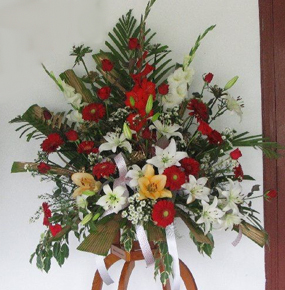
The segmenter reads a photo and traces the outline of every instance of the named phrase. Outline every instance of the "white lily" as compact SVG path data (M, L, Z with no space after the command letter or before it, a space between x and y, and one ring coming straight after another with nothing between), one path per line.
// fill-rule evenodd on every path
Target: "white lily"
M244 216L242 214L238 213L232 213L234 212L225 214L221 220L222 221L220 229L224 229L225 230L229 229L232 230L234 226L235 225L239 225L242 221L244 218Z
M175 165L180 166L180 165L179 161L184 158L188 156L186 152L177 152L176 143L174 139L171 139L170 144L165 149L159 148L161 147L155 146L156 157L155 155L153 158L147 160L147 163L151 164L158 168L159 174L160 172L161 175L165 168L167 168L173 165Z
M107 142L100 145L99 150L99 152L112 150L113 153L115 153L118 147L120 148L124 148L130 153L132 152L132 148L130 143L126 140L126 136L122 133L120 136L118 133L110 132L105 135L104 138Z
M239 105L238 101L228 94L227 95L223 97L226 101L227 103L227 107L230 111L234 112L240 117L240 121L242 120L242 116L243 114L240 104Z
M111 210L115 213L118 213L123 207L126 203L127 202L127 198L123 196L125 189L124 187L120 186L115 187L112 191L112 189L108 184L103 187L103 190L105 194L105 195L100 198L97 202L96 204L101 206L106 210Z
M199 178L197 181L196 179L193 175L189 175L189 182L181 186L185 189L184 192L189 195L187 200L187 204L191 203L192 202L196 199L203 200L207 202L209 202L209 198L210 190L208 187L205 187L206 182L207 184L208 179L205 177Z
M202 202L203 210L200 218L198 219L197 224L203 224L206 226L205 227L204 231L205 235L211 230L211 225L214 225L221 224L221 218L222 218L224 214L222 210L221 210L217 207L218 203L218 200L216 196L211 204L209 204L203 200L200 202Z
M220 194L226 197L225 206L223 209L224 212L231 210L235 213L238 213L239 211L238 207L237 205L241 204L244 202L245 194L242 194L242 188L239 182L234 182L230 179L228 179L229 183L229 190L224 190L224 191L218 188L217 188Z
M137 187L138 185L138 179L144 176L145 175L145 171L146 165L141 169L138 165L132 165L132 169L127 172L126 177L131 179L129 183L129 186L133 188Z
M180 138L181 139L183 139L183 137L181 133L176 131L182 127L177 124L173 124L173 125L170 124L168 125L158 120L152 123L155 125L150 126L150 130L155 129L162 135L167 137L167 139L171 139L169 138L176 136Z

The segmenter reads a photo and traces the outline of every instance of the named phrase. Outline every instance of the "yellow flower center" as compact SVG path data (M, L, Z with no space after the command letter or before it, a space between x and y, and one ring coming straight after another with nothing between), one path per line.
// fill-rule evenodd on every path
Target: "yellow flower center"
M177 180L178 178L178 176L177 175L173 175L173 180Z
M92 114L95 114L96 112L95 108L94 110L93 108L91 111Z
M164 211L163 213L163 217L168 217L169 213L168 211Z

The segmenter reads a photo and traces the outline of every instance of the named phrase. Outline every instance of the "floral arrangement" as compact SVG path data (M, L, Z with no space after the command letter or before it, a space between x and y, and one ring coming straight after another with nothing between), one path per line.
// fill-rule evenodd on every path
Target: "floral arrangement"
M141 21L137 21L130 11L119 19L105 44L108 49L92 55L96 65L96 71L89 71L84 59L93 50L83 45L73 48L71 55L75 58L75 65L83 65L87 75L78 77L72 68L57 76L43 68L56 84L71 107L69 112L54 113L43 107L34 104L21 116L16 117L10 123L24 123L16 131L22 130L21 136L27 135L27 140L43 139L35 162L14 162L11 172L29 172L34 176L41 176L41 180L55 182L55 187L52 193L41 195L42 205L31 220L36 220L43 214L43 224L46 228L30 261L35 257L37 266L48 273L53 256L61 267L69 254L68 238L72 231L81 243L77 249L105 257L119 232L120 242L126 251L131 251L135 240L140 242L147 264L155 263L155 273L159 274L159 265L164 264L164 270L160 274L164 285L171 274L177 275L177 249L170 246L169 239L173 238L174 220L180 217L190 230L190 237L197 246L198 251L210 256L214 247L213 230L234 230L239 232L236 244L243 234L261 246L266 245L267 235L258 221L257 211L253 209L251 200L256 197L260 186L255 185L249 193L243 192L241 184L243 180L254 180L251 176L244 174L240 160L242 156L241 147L248 146L261 149L267 157L277 158L278 144L269 141L261 135L255 136L229 128L221 132L215 131L215 121L229 112L237 114L237 120L242 118L243 100L230 96L230 90L239 77L232 78L225 86L213 85L214 74L209 73L202 75L202 91L190 93L194 72L191 63L204 37L216 26L211 26L200 36L181 64L171 65L168 46L151 42L155 35L145 24L154 0L148 3ZM276 190L269 190L263 195L267 200L276 196ZM154 242L159 255L154 255L146 241Z

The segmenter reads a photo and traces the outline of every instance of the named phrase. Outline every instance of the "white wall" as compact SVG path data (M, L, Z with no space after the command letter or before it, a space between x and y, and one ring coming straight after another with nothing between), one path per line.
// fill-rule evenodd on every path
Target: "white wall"
M90 289L95 268L93 255L74 250L78 242L71 240L71 256L61 270L55 263L49 274L42 273L28 263L29 255L33 250L43 229L41 222L29 225L29 218L37 209L40 203L36 196L51 189L52 184L41 184L27 174L10 175L10 168L13 160L29 161L34 159L39 144L33 141L29 145L14 132L15 126L6 124L13 117L24 112L31 104L36 103L54 110L65 109L66 105L60 93L43 71L40 65L41 61L57 74L72 66L73 60L68 54L73 44L84 43L92 47L95 51L102 47L107 33L114 25L118 17L132 7L136 15L142 12L147 0L127 0L121 1L101 0L0 0L0 84L1 96L0 100L1 136L0 146L1 182L0 211L0 290L28 290L48 289L61 290ZM212 24L217 24L217 28L207 38L201 46L194 62L196 73L193 89L201 88L201 75L210 71L216 75L214 81L222 85L235 75L240 75L240 80L232 91L233 96L242 95L246 104L243 123L237 125L238 130L249 130L253 133L261 133L261 113L259 43L258 0L238 0L158 0L149 19L150 26L158 32L156 40L168 44L173 50L172 56L175 61L180 61L190 48L199 33ZM179 224L178 229L181 237L178 241L180 256L190 268L197 282L199 290L263 290L265 281L263 250L244 237L239 245L235 248L231 245L237 234L233 232L219 232L215 234L216 246L212 259L199 255L188 237L188 231L184 226ZM138 262L130 283L129 289L161 289L158 283L153 283L153 269L145 269L144 262ZM255 176L259 185L262 181L262 163L261 154L254 150L243 150L242 164L246 172ZM228 116L225 122L219 124L219 128L239 122L237 117ZM111 270L112 275L118 279L121 263ZM262 212L262 201L255 201L255 207ZM244 186L247 191L252 184L248 183ZM117 289L115 285L105 289Z

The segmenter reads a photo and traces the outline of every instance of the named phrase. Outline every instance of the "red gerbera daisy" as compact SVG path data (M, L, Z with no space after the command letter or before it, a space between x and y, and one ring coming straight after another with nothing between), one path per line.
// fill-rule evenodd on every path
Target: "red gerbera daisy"
M181 165L184 169L187 176L191 175L196 176L197 176L200 170L200 166L199 162L192 158L188 157L185 158L179 161Z
M101 177L105 178L110 176L111 175L115 173L116 169L116 165L114 163L110 162L106 161L108 162L103 162L95 165L93 168L93 175L97 177L97 179L100 179Z
M210 144L219 145L223 143L223 140L221 135L218 131L214 130L212 130L212 132L208 135L208 139Z
M101 104L96 103L92 103L83 108L82 112L82 116L84 120L89 121L93 121L98 122L104 117L106 112L105 107Z
M60 135L56 133L53 133L49 135L48 136L42 143L41 146L42 150L48 153L55 152L58 148L60 146L63 144L64 144L64 142Z
M48 203L44 202L43 204L42 202L42 207L44 214L43 225L47 226L51 223L49 223L49 218L50 218L52 214L51 215L51 211L49 207Z
M163 174L167 176L166 187L167 187L171 190L177 190L181 188L181 187L185 182L185 173L182 171L176 166L172 166L170 167L165 169L163 173Z
M152 213L152 218L155 224L158 226L165 228L172 223L173 223L175 215L175 210L174 205L172 202L165 200L160 200L154 205Z
M208 118L208 109L206 105L200 100L194 98L192 99L191 99L187 106L187 109L190 110L189 115L191 116L195 116L198 120L202 120L206 121Z
M84 141L80 143L77 149L77 151L78 153L82 153L89 154L95 150L93 149L97 149L93 147L95 146L93 145L95 145L93 141Z

